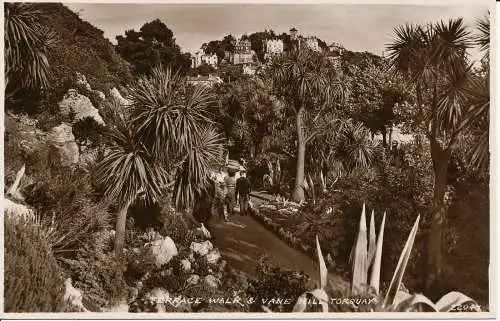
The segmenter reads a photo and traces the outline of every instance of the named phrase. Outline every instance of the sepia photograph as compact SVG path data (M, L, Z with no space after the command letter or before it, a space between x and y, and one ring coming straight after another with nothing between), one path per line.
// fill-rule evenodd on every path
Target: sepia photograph
M433 316L483 318L496 310L495 221L490 212L490 74L494 60L490 38L496 19L494 1L363 3L349 1L298 3L200 3L3 2L4 30L2 138L3 158L3 316L12 318L65 312L77 317L142 318L146 312L165 318L208 314L209 318L230 316L274 318L322 316L352 318L390 313L435 312ZM419 320L430 315L421 313L411 316Z

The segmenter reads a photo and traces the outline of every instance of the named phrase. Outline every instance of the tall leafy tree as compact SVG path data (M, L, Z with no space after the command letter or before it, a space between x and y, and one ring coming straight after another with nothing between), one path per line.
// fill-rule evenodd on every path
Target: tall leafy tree
M317 134L325 130L323 126L317 127L316 125L323 114L334 106L333 102L338 102L343 98L346 91L339 78L336 71L324 55L306 49L301 50L295 50L273 59L267 70L269 81L275 95L282 99L295 119L297 146L297 155L296 170L292 200L299 202L304 200L304 192L303 188L306 146Z
M424 26L414 25L408 25L397 27L394 31L394 40L388 45L389 57L390 62L395 71L400 72L407 76L414 85L416 96L416 111L414 119L414 124L422 129L429 141L434 173L434 185L433 210L428 247L428 256L427 261L428 271L426 288L429 295L440 294L442 278L442 244L443 222L446 212L444 204L448 166L452 152L456 149L462 136L468 128L463 122L466 116L470 101L468 93L475 90L472 86L475 77L471 70L466 50L472 45L470 33L465 26L462 19L452 19L447 22L441 21Z
M139 31L131 30L125 31L125 35L118 35L116 38L117 41L116 50L125 60L133 65L135 73L140 75L151 72L154 67L159 65L168 66L174 70L179 71L183 74L187 73L191 65L190 55L186 53L182 53L180 48L176 43L173 33L167 26L167 25L158 19L152 21L144 24Z

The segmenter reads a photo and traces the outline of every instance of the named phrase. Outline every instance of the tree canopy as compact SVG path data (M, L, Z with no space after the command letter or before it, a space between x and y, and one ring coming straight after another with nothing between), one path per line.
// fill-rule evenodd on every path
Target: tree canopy
M191 63L190 53L182 53L180 48L176 43L173 33L163 21L156 19L152 21L144 24L139 31L131 30L125 31L125 35L116 36L117 43L116 49L119 54L132 65L136 74L146 74L150 72L154 66L160 65L169 66L173 70L178 71L182 74L186 74L189 70Z

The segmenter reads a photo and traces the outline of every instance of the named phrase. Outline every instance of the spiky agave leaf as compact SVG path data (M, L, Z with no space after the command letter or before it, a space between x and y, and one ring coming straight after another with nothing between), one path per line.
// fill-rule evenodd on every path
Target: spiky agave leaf
M319 239L317 234L316 237L316 241L317 251L319 266L320 286L321 289L325 289L327 282L327 274L328 274L326 266L324 259L319 242Z
M372 210L371 215L369 231L368 255L368 266L370 266L374 257L376 248L376 235L374 217L374 210Z
M23 176L24 176L25 170L25 164L23 164L20 170L17 172L16 177L14 182L8 190L7 192L7 196L14 196L16 193L19 187L19 185Z
M295 304L292 310L292 312L303 312L306 310L307 306L308 299L308 295L311 295L318 300L318 301L322 307L322 312L326 314L329 310L328 305L328 296L324 289L316 289L311 291L303 293L304 294L300 295Z
M435 304L436 308L437 311L442 312L448 312L454 308L463 304L468 303L472 303L477 304L477 302L471 298L462 293L454 291L448 293L439 299L439 301Z
M377 241L373 264L371 273L370 282L370 286L375 292L377 294L379 293L380 285L380 281L381 261L382 255L383 241L385 225L386 213L384 212L383 220L380 227L379 234Z
M388 290L385 297L383 306L387 306L392 305L395 297L400 287L401 282L409 259L415 238L417 232L420 215L419 215L416 220L412 229L409 235L400 257L394 273Z
M393 310L399 312L413 312L418 309L418 311L425 312L438 312L437 308L433 302L422 294L405 294L402 300L394 303ZM421 311L420 308L425 308L425 311Z
M365 203L363 203L363 206L360 220L358 236L357 235L356 246L354 250L353 270L352 281L352 292L357 293L364 290L367 284L367 277L368 267L367 260L368 256L367 249L367 233L365 207Z
M311 196L313 200L313 204L314 203L316 202L315 187L314 183L310 175L308 174L307 178L309 185L308 183L311 192Z

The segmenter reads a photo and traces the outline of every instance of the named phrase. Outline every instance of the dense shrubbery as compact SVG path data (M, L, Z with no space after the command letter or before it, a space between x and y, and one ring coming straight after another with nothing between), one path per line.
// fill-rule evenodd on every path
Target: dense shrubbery
M93 233L100 232L110 228L111 218L106 206L94 200L94 192L90 184L88 174L77 171L69 173L55 170L51 173L46 171L44 177L34 176L35 183L27 187L28 192L26 198L26 202L35 208L42 218L55 228L52 240L53 251L59 255L72 257L79 250L94 243Z
M123 262L115 257L112 252L100 253L90 248L89 250L79 253L77 259L63 259L61 264L71 275L75 287L83 291L83 304L88 307L91 311L99 312L101 308L109 306L126 298L128 293L128 288L123 276Z
M256 279L251 281L250 281L248 290L247 291L248 295L255 298L255 302L249 307L251 312L261 312L262 310L263 300L268 300L272 298L287 298L294 301L303 293L308 289L309 278L307 275L288 270L284 270L276 266L269 265L265 258L257 264ZM280 305L269 307L274 311L287 312L291 312L294 304Z
M44 229L37 225L20 221L15 218L5 217L4 240L5 244L4 299L5 304L4 308L6 312L62 312L65 308L63 301L64 285L61 271L55 259L47 242Z
M91 117L86 117L77 121L72 125L72 129L75 139L81 148L83 147L94 148L101 144L102 144L102 134L104 130L104 127L95 121L95 119Z

